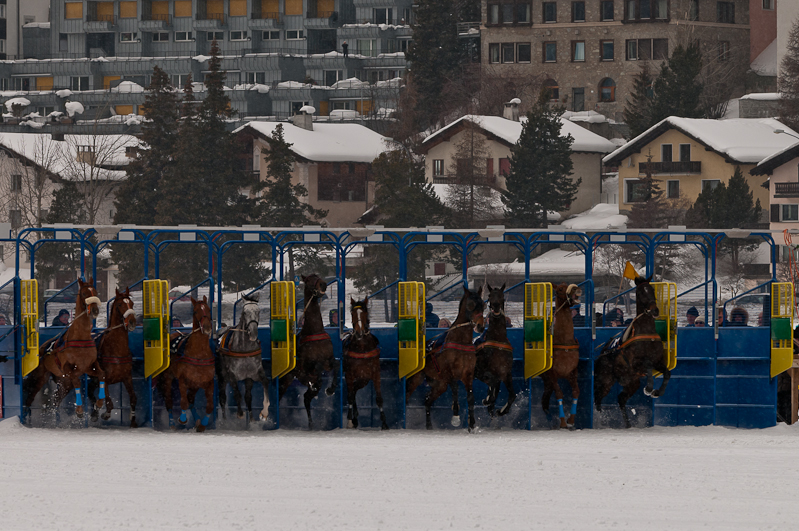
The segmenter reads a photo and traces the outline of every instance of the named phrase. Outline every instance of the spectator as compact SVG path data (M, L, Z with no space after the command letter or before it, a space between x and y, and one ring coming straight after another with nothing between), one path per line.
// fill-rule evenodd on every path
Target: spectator
M763 312L762 312L758 314L757 322L757 326L760 327L767 326L766 324L765 317Z
M697 317L694 322L693 326L698 327L705 327L705 319L702 317Z
M426 327L431 328L435 328L439 323L440 319L438 315L433 312L433 306L431 302L427 302L425 312L426 321L425 323Z
M700 315L696 307L692 306L693 307L689 308L686 314L686 318L688 323L685 327L694 327L696 318Z
M576 304L571 307L572 317L574 326L583 326L584 322L582 315L580 313L580 304Z
M346 58L348 57L348 45L347 41L343 41L342 46L343 57Z
M178 328L183 326L182 322L181 321L177 316L173 316L171 326L173 328Z
M8 325L9 323L5 315L4 314L0 314L0 326Z
M438 321L437 327L440 328L447 329L451 327L451 323L448 319L444 318L443 318Z
M730 325L729 324L726 317L726 310L723 306L719 306L717 310L717 312L718 327Z
M53 320L51 326L68 326L70 319L70 312L66 309L61 309L58 314Z
M512 321L511 321L510 317L506 315L505 319L506 323L506 328L510 328L513 327Z
M742 327L749 326L748 323L749 316L747 311L741 307L736 307L731 311L730 318L730 322L729 326L733 326Z
M609 311L606 318L606 326L615 327L619 327L623 326L624 320L624 316L623 311L619 308L614 308Z
M336 309L333 309L329 311L329 322L328 326L331 327L337 328L339 327L339 323L338 312Z

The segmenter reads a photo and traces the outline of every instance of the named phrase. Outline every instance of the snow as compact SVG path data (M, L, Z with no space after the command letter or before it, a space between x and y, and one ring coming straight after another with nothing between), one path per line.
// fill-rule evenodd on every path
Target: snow
M799 146L799 142L796 142L794 138L794 143L776 152L760 161L756 167L751 171L753 171L763 166L774 158L779 156L788 151L795 149ZM782 134L777 136L783 136Z
M567 111L563 113L562 118L573 122L596 123L604 123L608 121L606 116L598 112L589 110L590 111Z
M754 61L750 64L750 68L759 75L764 76L772 76L774 77L778 75L778 66L777 39L774 39L768 47L756 57Z
M262 94L265 94L269 92L270 88L268 85L255 83L256 84L238 84L234 85L233 90L249 90L256 91Z
M84 111L84 107L80 102L70 101L65 104L66 111L71 118L76 114L82 114Z
M277 87L280 88L295 89L308 88L312 87L312 85L299 82L295 81L287 81L285 82L281 82L277 84Z
M2 484L0 488L4 500L3 523L6 529L43 528L101 530L122 527L145 529L235 529L268 526L278 529L312 529L324 521L327 531L359 529L595 529L792 529L795 525L795 493L799 487L799 475L792 473L790 464L799 450L799 429L794 425L747 431L717 427L563 431L501 431L484 429L478 433L401 431L263 432L160 433L149 430L63 430L27 429L14 418L0 422Z
M341 80L333 84L330 88L337 89L347 89L354 88L352 89L369 88L369 83L362 81L355 77L354 77L343 80Z
M510 104L514 104L518 105L521 104L521 99L517 98L514 98L509 101Z
M7 100L5 103L6 109L11 113L13 105L20 105L26 108L31 102L27 99L23 97L17 97Z
M375 87L386 88L398 88L402 86L402 77L397 77L392 79L383 81L379 81L375 83Z
M598 231L610 229L626 229L626 224L628 219L626 215L620 215L618 205L600 203L589 210L585 212L577 214L573 217L561 223L561 226L567 229L577 231Z
M336 109L329 112L329 120L354 119L360 119L361 116L359 112L355 110L340 109Z
M143 93L145 88L135 82L129 81L122 81L117 86L110 89L110 92L115 93Z
M305 159L312 161L341 162L371 162L386 149L387 138L359 124L341 123L321 123L315 122L311 131L296 126L291 123L283 123L284 138L286 142L293 144L290 149L296 154ZM251 122L233 131L237 133L246 127L250 127L259 133L270 137L278 124L274 122Z
M50 27L50 22L30 22L22 25L23 28L36 28L49 29Z
M205 62L211 59L212 58L211 56L203 55L196 55L198 56L194 56L191 58L199 62Z
M699 141L711 149L725 156L735 162L747 164L756 164L770 155L794 143L795 139L788 135L774 134L774 130L782 129L795 135L799 135L775 119L771 118L753 119L736 119L722 120L681 118L672 116L663 120L626 144L603 158L606 163L620 156L626 157L640 143L651 141L649 134L665 125L683 132Z
M63 89L56 91L56 96L60 97L61 98L65 98L70 97L73 93L71 90L67 89Z
M427 137L422 144L429 142L448 129L457 125L463 120L467 120L478 125L483 129L512 145L516 143L521 135L524 118L518 122L497 116L477 115L466 115ZM572 150L576 152L590 152L609 153L615 149L615 145L604 138L568 120L561 118L561 136L571 134L574 139Z
M745 95L740 98L742 100L773 101L779 101L781 98L781 94L777 92L778 93L752 93Z
M726 109L724 115L720 118L723 120L740 118L740 98L735 98L728 100Z
M552 275L568 276L573 275L581 276L585 274L585 255L579 251L569 251L561 249L553 249L529 261L531 276ZM487 272L494 271L499 267L505 273L512 275L524 275L525 267L523 263L516 259L513 263L489 264L473 266L468 269L468 277L481 276Z

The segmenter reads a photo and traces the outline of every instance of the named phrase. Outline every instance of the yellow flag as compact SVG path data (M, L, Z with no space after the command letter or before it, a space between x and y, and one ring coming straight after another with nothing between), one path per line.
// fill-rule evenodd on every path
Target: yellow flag
M638 276L638 275L635 269L632 264L628 261L626 264L623 277L633 280Z

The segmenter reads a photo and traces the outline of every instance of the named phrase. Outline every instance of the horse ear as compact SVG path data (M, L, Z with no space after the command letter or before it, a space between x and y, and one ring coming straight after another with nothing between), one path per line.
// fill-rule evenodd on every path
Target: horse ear
M503 293L504 293L506 285L506 284L504 281L500 289Z
M203 295L203 303L208 304L207 296Z
M351 306L355 306L356 302L352 296L351 299Z
M490 292L493 290L489 283L487 282L486 282L485 286L489 293Z
M130 290L129 285L128 288L127 286L124 294L129 297L130 295Z
M368 303L368 299L369 299L368 295L366 296L365 296L364 300L364 304L367 304Z
M190 300L193 305L197 303L197 300L194 299L193 296L190 295Z
M634 280L635 285L637 286L646 280L643 277L637 276L636 277Z
M307 281L307 277L303 275L301 275L301 279L304 283L305 282Z
M115 292L117 297L121 295L123 294L119 291L118 287L115 287Z
M653 275L650 275L650 276L646 278L647 283L648 282L651 282L653 277Z

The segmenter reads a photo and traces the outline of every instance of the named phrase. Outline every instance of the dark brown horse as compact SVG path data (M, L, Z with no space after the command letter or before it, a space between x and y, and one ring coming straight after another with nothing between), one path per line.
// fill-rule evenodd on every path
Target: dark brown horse
M453 395L452 416L451 422L453 426L460 426L458 395L458 381L463 382L467 394L468 414L468 427L470 431L475 428L474 409L473 382L476 360L476 350L472 342L472 331L476 326L478 331L482 331L484 322L483 314L484 304L478 291L471 291L464 286L464 293L459 306L459 312L457 318L447 333L443 345L427 353L424 370L410 377L406 382L406 403L415 389L426 379L431 389L425 399L426 421L426 429L432 429L431 408L436 399L450 387Z
M640 388L640 379L647 376L647 383L644 393L655 398L662 396L670 378L670 373L665 362L663 344L656 330L655 319L659 314L655 292L650 283L650 278L636 277L636 316L622 336L618 347L612 347L610 340L604 347L602 353L595 363L594 406L600 412L602 399L607 395L615 382L619 382L623 389L617 398L626 426L631 427L625 403ZM658 390L654 391L653 371L663 373L663 382Z
M108 326L98 340L98 359L100 366L105 373L107 386L119 383L123 384L129 396L131 413L130 427L137 428L136 417L137 397L134 390L132 377L133 357L129 348L128 333L134 331L136 326L136 318L128 287L124 292L117 291L111 310ZM102 416L103 420L109 420L113 407L113 402L108 392L105 399L106 411ZM96 378L89 378L88 387L88 396L93 399L98 382ZM92 410L91 420L97 422L101 401L97 401L98 407Z
M349 340L344 342L343 354L344 358L344 372L347 385L348 407L348 427L357 428L359 423L356 396L357 391L368 385L369 381L373 381L376 397L376 403L380 412L381 421L383 431L388 429L386 418L383 408L383 400L381 392L380 367L380 350L378 338L371 334L368 313L368 297L361 301L356 301L351 298L351 314L353 326L353 330Z
M485 342L478 344L476 356L475 378L485 383L488 387L488 394L483 403L492 417L496 415L495 406L501 384L504 383L508 392L508 401L499 411L497 415L502 416L508 413L516 397L512 381L513 349L507 337L507 329L504 294L505 284L498 288L493 288L487 283L486 287L489 293L488 305L489 309L489 318Z
M303 322L301 330L297 337L297 356L295 369L279 379L279 401L295 378L301 383L308 387L304 395L304 403L308 418L309 428L313 427L311 415L311 401L319 394L323 372L329 372L332 376L331 385L325 390L326 396L332 396L335 392L337 385L335 370L338 363L334 356L332 340L324 328L319 301L324 295L328 284L317 275L312 274L307 277L303 276L305 308L303 314Z
M27 377L24 386L25 394L24 411L28 412L33 401L51 373L58 386L52 403L56 408L73 387L76 393L76 415L82 418L84 411L81 390L81 377L85 374L97 377L100 382L100 406L105 398L105 375L97 360L97 351L92 335L93 320L99 315L101 302L93 285L93 281L90 277L87 283L78 278L79 291L76 297L75 318L63 334L54 340L49 341L43 345L43 351L47 345L53 344L54 348L49 352L42 354L39 366Z
M186 425L188 421L189 409L193 409L195 396L198 390L204 390L206 409L202 419L196 418L195 425L197 432L204 432L210 422L214 407L213 395L214 391L215 359L209 342L212 331L211 311L208 305L207 297L203 296L202 302L191 298L193 314L192 323L192 331L187 335L177 332L170 335L172 345L180 338L183 342L176 351L171 351L170 367L158 376L158 386L162 394L169 417L170 426L174 425L172 410L173 406L172 389L172 381L177 379L181 400L181 414L178 420L179 424Z
M545 386L542 398L542 407L549 419L551 415L549 409L551 395L554 389L558 403L558 412L560 420L559 428L570 428L574 426L578 400L580 393L577 380L579 357L579 345L575 337L571 307L579 301L581 290L574 284L568 285L563 283L555 287L555 309L553 317L553 359L552 368L542 374ZM572 402L570 414L567 421L564 413L563 402L564 395L558 383L559 378L567 379L572 391Z

